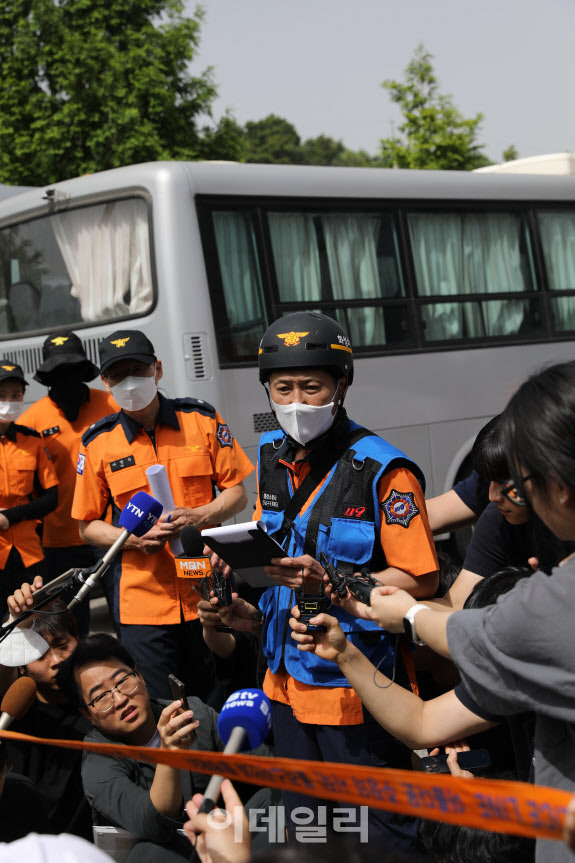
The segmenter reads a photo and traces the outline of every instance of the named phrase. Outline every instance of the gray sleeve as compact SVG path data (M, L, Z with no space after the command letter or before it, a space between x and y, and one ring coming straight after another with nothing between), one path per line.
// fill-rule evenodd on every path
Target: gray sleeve
M486 609L457 612L450 617L447 624L447 636L450 653L468 690L482 708L495 714L507 715L529 710L571 723L575 722L575 671L572 660L575 650L575 628L572 623L575 610L575 563L554 569L551 577L540 572L522 580L514 589L500 598L497 604Z
M162 844L169 842L174 838L176 829L181 825L157 811L150 798L149 790L140 787L129 777L129 771L138 769L137 763L130 764L120 759L88 753L83 763L82 778L85 795L92 807L107 824L125 829L140 839Z
M221 751L225 748L217 730L217 723L219 714L212 708L193 695L187 698L188 708L192 710L194 714L194 720L199 720L199 725L197 738L190 748L192 750L205 751Z

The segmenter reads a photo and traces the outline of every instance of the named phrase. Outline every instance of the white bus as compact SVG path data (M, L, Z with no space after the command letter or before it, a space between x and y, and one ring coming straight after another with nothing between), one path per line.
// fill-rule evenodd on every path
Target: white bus
M486 420L501 410L518 382L540 364L575 357L575 177L504 176L450 172L300 167L211 163L161 162L127 167L66 181L45 189L20 192L0 204L0 355L17 360L30 378L41 361L41 345L48 331L75 329L96 362L98 340L118 328L140 328L151 338L164 364L163 390L170 396L192 395L216 405L253 461L260 433L275 425L255 368L258 342L267 325L282 314L302 309L320 310L338 319L352 337L356 362L355 380L347 401L351 416L403 449L420 464L428 480L428 495L446 491L465 470L473 437ZM34 384L26 395L30 401L46 392Z

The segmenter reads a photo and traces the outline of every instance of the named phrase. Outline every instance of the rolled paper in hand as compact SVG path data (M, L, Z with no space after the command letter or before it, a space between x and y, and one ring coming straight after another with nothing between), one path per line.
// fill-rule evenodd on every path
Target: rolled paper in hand
M150 487L152 496L162 504L164 514L168 513L175 508L175 505L171 488L165 467L162 465L158 464L150 466L146 471L146 473ZM183 549L182 544L179 537L172 537L168 542L172 553L176 556L182 553Z

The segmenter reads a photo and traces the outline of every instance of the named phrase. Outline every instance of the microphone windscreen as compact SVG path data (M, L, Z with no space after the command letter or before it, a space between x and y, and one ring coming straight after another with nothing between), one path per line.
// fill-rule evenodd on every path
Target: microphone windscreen
M20 677L9 688L6 692L0 704L0 712L6 713L18 720L25 715L32 705L36 697L37 688L36 684L31 678L25 677Z
M138 537L142 536L148 532L154 526L162 512L162 506L160 502L145 492L140 491L132 496L122 511L119 520L119 525Z
M204 542L200 532L196 526L188 525L182 529L180 536L184 557L197 558L203 556Z
M221 739L226 744L234 727L242 727L247 733L250 748L254 749L261 745L270 731L272 722L270 701L263 691L258 689L239 690L228 697L223 706L218 719L217 727Z

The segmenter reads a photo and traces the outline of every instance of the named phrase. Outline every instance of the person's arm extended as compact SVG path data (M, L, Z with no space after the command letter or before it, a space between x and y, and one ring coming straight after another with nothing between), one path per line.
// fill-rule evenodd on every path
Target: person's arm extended
M403 618L410 607L417 604L413 597L406 592L390 586L374 588L370 595L370 607L360 604L361 616L367 619L372 619L380 626L390 632L400 633L404 631ZM434 651L449 659L451 655L449 650L446 631L448 618L455 612L450 610L440 611L432 609L421 603L425 606L425 610L417 614L415 625L418 638Z
M157 727L161 738L161 748L174 751L188 750L196 735L199 722L193 721L193 711L187 710L179 713L182 701L176 701L164 708L160 716ZM149 791L151 801L158 812L166 817L175 818L181 816L184 804L182 793L180 769L164 764L157 764L153 781Z
M399 589L404 590L417 599L422 599L433 596L438 586L438 571L434 571L418 576L414 576L402 570L393 567L389 567L380 572L375 572L371 575L383 584L393 586Z
M2 514L7 520L10 525L21 521L28 520L42 519L46 515L55 510L58 504L58 489L57 485L45 489L38 485L36 487L37 497L27 503L2 510Z
M466 600L477 583L482 580L482 576L468 570L463 569L460 573L455 581L443 597L429 600L424 598L424 604L431 608L439 611L452 610L461 610Z
M195 526L199 529L212 525L223 523L244 509L247 503L247 494L242 481L235 486L223 489L211 502L195 508L183 507L176 507L168 513L164 513L159 519L159 523L163 524L168 531L170 536L178 536L184 527L191 525Z
M455 491L452 489L443 494L426 500L426 505L429 524L433 534L437 534L458 529L474 523L477 519L477 514L469 507L465 503Z
M391 681L375 668L371 662L346 638L336 618L325 614L318 615L312 622L327 626L327 633L305 634L305 625L298 623L299 610L294 608L290 620L293 638L297 641L300 650L313 652L319 657L336 663L368 710L387 731L412 749L432 748L492 727L496 724L483 719L466 708L457 697L453 690L429 701L424 701L412 692Z
M109 548L118 538L122 532L122 528L116 527L101 520L97 519L92 521L78 521L80 538L87 544L103 548ZM151 531L139 538L133 535L129 536L124 545L124 549L135 549L151 554L162 549L168 537L157 524Z

